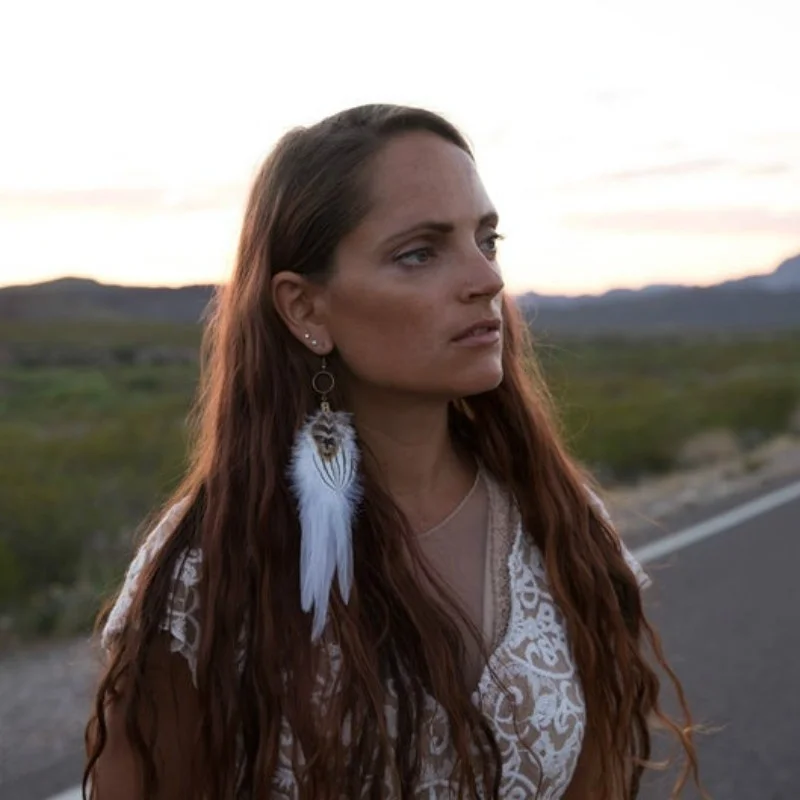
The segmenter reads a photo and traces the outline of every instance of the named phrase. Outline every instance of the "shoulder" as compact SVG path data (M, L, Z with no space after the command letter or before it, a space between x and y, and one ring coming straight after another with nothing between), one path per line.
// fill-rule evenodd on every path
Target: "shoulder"
M636 579L640 589L646 589L652 584L652 580L643 568L639 561L629 549L620 535L618 537L622 554L627 564ZM584 486L591 504L604 520L616 531L612 518L606 506L597 494L587 485Z
M168 635L171 651L184 656L194 677L196 672L196 653L199 642L200 610L199 589L202 573L202 551L198 548L188 548L182 552L175 562L166 613L160 623L160 628ZM188 507L188 501L184 499L171 506L147 535L128 568L120 591L103 628L100 641L103 648L108 651L129 622L136 625L138 620L129 620L133 601L146 567L152 563L180 522Z
M600 516L611 528L617 535L622 555L635 578L640 589L644 590L652 585L652 580L617 531L612 518L605 504L598 494L585 482L583 486L590 504ZM511 528L515 530L515 534L512 538L518 541L518 533L521 525L521 521L518 516Z

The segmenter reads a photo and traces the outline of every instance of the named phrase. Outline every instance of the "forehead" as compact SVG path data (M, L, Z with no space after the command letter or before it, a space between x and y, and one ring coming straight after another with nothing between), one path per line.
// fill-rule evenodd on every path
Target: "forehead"
M457 146L433 134L416 132L403 135L391 140L375 158L369 171L370 210L362 225L370 229L409 225L425 220L448 222L468 221L472 223L492 209L491 203L470 156Z

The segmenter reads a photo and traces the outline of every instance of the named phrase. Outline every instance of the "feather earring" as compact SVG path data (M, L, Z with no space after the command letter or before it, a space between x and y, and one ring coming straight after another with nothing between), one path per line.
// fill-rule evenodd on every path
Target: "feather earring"
M336 384L323 356L321 368L312 378L312 386L320 397L320 409L308 418L295 439L290 468L290 481L298 504L301 534L300 588L302 609L307 613L313 610L312 641L319 639L326 624L330 593L335 573L343 601L348 602L353 580L352 523L362 493L358 477L359 453L350 413L332 411L327 398Z

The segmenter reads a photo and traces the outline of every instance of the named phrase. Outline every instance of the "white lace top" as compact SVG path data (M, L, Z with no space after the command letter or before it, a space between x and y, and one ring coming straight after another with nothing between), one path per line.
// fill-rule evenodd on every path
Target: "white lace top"
M500 622L490 659L471 698L490 722L503 759L500 797L513 799L559 800L572 779L580 751L585 727L585 703L562 616L551 595L541 553L523 531L514 503L495 482L487 478L489 505L488 561L489 589L497 599L494 615ZM197 588L202 564L201 553L195 548L176 564L170 613L160 627L170 635L171 649L185 658L195 678L200 616ZM431 756L424 762L416 796L420 800L439 800L456 796L449 780L453 766L453 755L445 715L434 699L428 696L425 705L426 748ZM102 635L105 647L122 628L140 572L165 541L184 511L179 504L156 526L130 565L123 588ZM275 800L297 798L297 788L291 764L292 732L284 719L280 763L273 780ZM649 586L649 578L623 544L624 555L642 588ZM390 701L386 709L388 728L392 732L395 715L389 686ZM592 502L605 514L601 501L591 494ZM503 692L491 672L496 675L509 691ZM335 670L336 652L331 651L331 664Z

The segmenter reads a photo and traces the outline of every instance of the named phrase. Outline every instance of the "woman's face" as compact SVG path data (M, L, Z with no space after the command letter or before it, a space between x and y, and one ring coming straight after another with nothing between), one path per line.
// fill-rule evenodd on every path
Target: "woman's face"
M497 216L470 157L456 146L430 133L410 133L391 140L376 158L370 170L371 210L358 227L336 249L333 273L321 296L325 333L348 368L352 390L360 385L398 392L451 399L494 389L502 380L502 339L501 310L503 282L496 259Z

